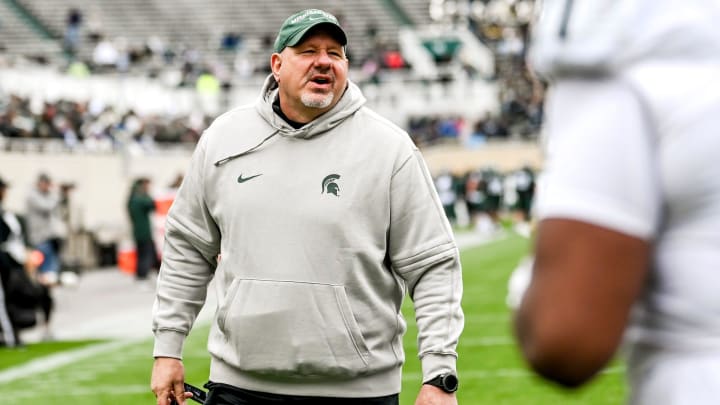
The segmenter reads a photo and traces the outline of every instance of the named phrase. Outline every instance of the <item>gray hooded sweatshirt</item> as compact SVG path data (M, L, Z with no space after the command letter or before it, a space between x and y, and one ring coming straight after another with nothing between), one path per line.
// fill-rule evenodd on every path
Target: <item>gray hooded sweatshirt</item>
M455 370L457 342L463 326L461 305L462 283L458 251L424 161L406 133L367 108L359 88L351 82L336 107L296 130L273 111L272 103L277 96L277 84L270 75L257 102L222 114L204 133L192 157L191 166L167 218L165 242L154 310L155 356L181 358L183 342L205 300L207 284L214 276L219 305L210 330L208 348L211 355L210 380L252 390L280 394L349 397L372 397L399 393L401 386L401 367L404 361L402 338L407 326L399 310L406 292L413 299L419 331L418 343L424 380Z

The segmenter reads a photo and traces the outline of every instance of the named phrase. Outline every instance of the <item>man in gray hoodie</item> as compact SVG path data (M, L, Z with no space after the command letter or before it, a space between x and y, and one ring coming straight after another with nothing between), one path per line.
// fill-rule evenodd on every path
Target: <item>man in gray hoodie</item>
M182 360L183 342L205 300L207 285L213 277L219 303L207 343L211 361L208 404L397 404L404 358L402 337L407 327L399 309L406 293L414 302L418 330L418 353L422 363L422 385L416 404L457 404L456 346L463 326L461 271L457 246L422 157L405 132L367 108L359 88L347 79L346 36L335 17L323 11L311 9L291 15L281 26L271 59L272 71L256 104L236 108L217 118L198 143L186 178L168 215L162 265L159 274L153 324L155 340L152 386L158 405L166 405L173 397L182 405L191 394L183 390L184 374Z

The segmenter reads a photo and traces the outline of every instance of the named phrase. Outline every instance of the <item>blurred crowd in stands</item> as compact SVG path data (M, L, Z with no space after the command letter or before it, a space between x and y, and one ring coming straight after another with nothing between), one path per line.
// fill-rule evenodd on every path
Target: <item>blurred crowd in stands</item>
M124 146L136 147L142 150L150 151L156 148L182 144L194 145L204 130L215 118L198 111L190 115L170 116L161 114L153 115L141 115L132 110L123 111L96 101L82 102L63 100L52 102L9 95L0 100L0 149L21 150L27 146L26 140L53 140L67 150L109 152ZM480 120L469 121L461 115L424 115L410 117L405 128L415 143L420 147L442 144L457 144L469 147L476 147L494 139L505 139L515 133L529 138L538 132L541 119L519 102L513 100L503 104L499 115L488 114ZM45 145L38 143L32 148L41 150Z
M132 111L117 111L114 107L95 102L76 102L64 100L53 102L26 99L11 95L0 102L0 148L11 149L22 148L28 144L23 142L14 143L13 140L53 140L60 141L64 148L77 151L88 151L111 152L122 146L135 146L145 150L151 150L159 145L186 143L194 145L202 132L209 124L212 118L201 113L189 116L173 117L159 115L141 116ZM35 147L43 148L42 143Z
M465 25L491 50L495 60L495 70L493 76L479 78L497 83L499 109L478 117L449 113L427 113L408 117L405 128L419 147L440 144L456 144L474 148L494 139L517 138L532 139L539 131L543 113L543 85L530 72L524 62L532 7L532 1L477 0L468 2L469 8L462 14L459 9L449 12L445 1L442 16L433 16L437 20L452 18L452 23ZM65 68L68 74L78 77L108 73L131 73L153 77L170 86L196 88L199 93L217 94L242 79L267 72L268 64L256 60L248 50L247 39L240 30L226 31L218 40L215 54L180 43L169 43L156 36L149 37L142 45L132 45L123 37L109 38L104 36L102 25L85 16L83 8L70 8L67 13L63 47L70 58ZM147 150L159 145L194 143L213 117L198 112L183 116L142 115L91 100L87 102L30 100L2 94L0 89L0 141L7 147L12 139L59 139L66 148L106 151L115 150L120 145L133 145ZM349 48L350 59L357 72L355 79L362 85L382 83L384 72L410 70L397 42L381 37L372 22L368 22L364 33L372 51L361 59L354 58ZM271 48L273 37L260 38L260 47ZM477 75L469 66L464 65L468 77ZM447 63L440 54L436 63ZM441 77L444 82L452 81L454 77Z
M470 122L465 118L459 115L447 116L431 116L427 115L411 117L408 121L406 129L415 143L420 147L441 144L459 144L471 148L480 146L489 141L508 138L514 134L526 139L535 137L539 131L542 118L542 103L525 103L515 98L509 98L502 103L499 114L486 114L483 118ZM514 97L513 92L506 92L506 97Z

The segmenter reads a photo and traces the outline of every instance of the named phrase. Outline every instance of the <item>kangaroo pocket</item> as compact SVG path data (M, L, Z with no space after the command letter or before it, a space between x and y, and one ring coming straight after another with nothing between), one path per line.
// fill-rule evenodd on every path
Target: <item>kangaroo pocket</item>
M363 373L368 367L368 350L351 309L344 287L339 285L294 282L235 279L230 286L227 297L218 314L218 325L237 354L237 367L246 372L281 377L327 377L348 378Z

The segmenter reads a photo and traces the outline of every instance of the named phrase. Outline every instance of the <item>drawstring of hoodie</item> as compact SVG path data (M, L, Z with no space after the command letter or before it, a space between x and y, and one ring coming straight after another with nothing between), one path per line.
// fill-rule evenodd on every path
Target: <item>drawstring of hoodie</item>
M272 100L277 98L277 84L274 80L272 75L269 75L264 88L264 94L258 108L259 114L266 122L272 126L273 132L253 147L242 152L220 159L214 163L215 168L221 166L233 160L254 152L279 133L290 138L306 139L328 131L337 126L355 112L361 108L365 101L358 89L353 85L355 96L346 94L351 88L349 82L341 98L346 101L340 101L332 110L325 113L328 118L316 119L295 129L281 114L274 110Z
M281 131L277 129L259 143L253 147L247 150L237 154L226 157L214 163L214 166L218 167L230 161L243 156L251 153L259 148L266 142L279 133Z

